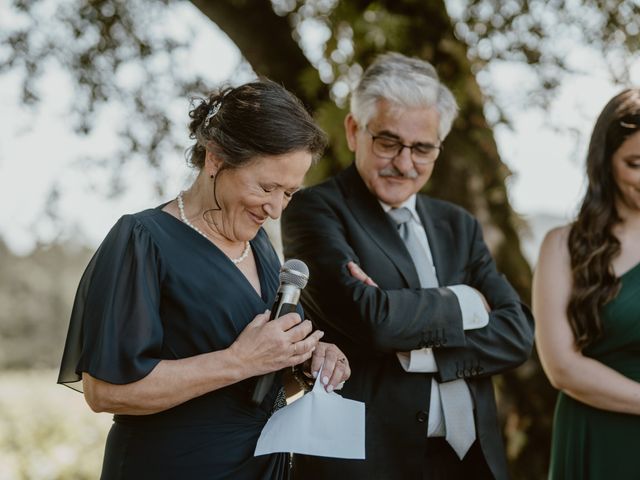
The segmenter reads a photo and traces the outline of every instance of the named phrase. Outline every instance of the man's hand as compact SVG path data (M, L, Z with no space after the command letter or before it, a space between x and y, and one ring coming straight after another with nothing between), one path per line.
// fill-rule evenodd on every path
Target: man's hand
M474 290L478 295L480 297L487 312L489 313L491 312L491 308L486 299L486 298L481 292L474 288Z
M359 280L367 285L371 286L378 287L377 283L370 278L354 261L350 261L347 266L351 275L355 278Z

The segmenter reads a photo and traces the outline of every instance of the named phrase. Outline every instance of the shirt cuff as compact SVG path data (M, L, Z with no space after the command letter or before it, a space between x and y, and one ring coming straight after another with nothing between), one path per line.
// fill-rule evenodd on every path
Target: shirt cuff
M455 285L446 287L454 293L457 297L462 314L463 326L463 330L471 330L485 327L489 322L489 315L481 298L478 292L472 288L466 285Z
M396 355L403 369L408 372L415 373L433 373L438 371L438 369L433 352L431 348L423 348L418 350L413 350L409 352L396 352Z
M476 329L485 327L489 322L489 315L481 298L477 291L466 285L462 285L447 286L456 296L462 313L463 329L468 330ZM437 365L432 348L423 348L418 350L413 350L409 352L396 352L397 357L403 369L408 372L433 373L438 371Z

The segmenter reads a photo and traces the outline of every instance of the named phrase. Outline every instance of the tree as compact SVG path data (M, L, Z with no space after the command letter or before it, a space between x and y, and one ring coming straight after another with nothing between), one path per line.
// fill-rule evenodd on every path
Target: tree
M523 103L547 106L562 76L580 67L566 61L566 50L576 44L593 46L605 53L612 77L620 83L628 82L628 61L639 45L638 5L632 0L548 0L458 0L425 2L417 0L274 0L270 3L241 0L191 1L230 37L254 71L280 82L300 96L329 134L332 142L325 159L308 175L311 184L339 170L352 161L343 139L342 124L347 93L364 66L380 51L395 50L432 61L458 100L461 110L427 190L435 196L456 202L474 213L483 223L485 236L502 270L527 302L530 297L531 270L520 251L518 232L524 226L509 205L504 182L511 173L499 158L491 127L510 118L491 85L482 76L496 62L508 61L530 66L534 85L523 92ZM60 0L54 10L47 0L14 0L13 8L25 22L1 35L8 47L0 51L0 71L24 71L23 101L30 106L37 102L37 78L50 58L62 65L76 80L75 128L81 133L90 131L95 112L108 100L118 99L129 115L120 132L124 140L120 162L126 161L132 153L145 156L152 165L159 165L162 154L178 146L167 106L172 96L203 91L203 81L171 66L189 38L165 37L154 27L178 0L91 0ZM509 456L514 478L543 478L546 470L554 394L535 359L513 373L499 378L498 386ZM326 39L319 52L304 44L304 30L310 28L323 33ZM136 69L139 79L133 86L126 86L125 72ZM160 57L170 59L158 67Z

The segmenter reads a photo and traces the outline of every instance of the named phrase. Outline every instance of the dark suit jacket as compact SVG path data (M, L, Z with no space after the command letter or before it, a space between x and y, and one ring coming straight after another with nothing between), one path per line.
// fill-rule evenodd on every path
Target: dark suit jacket
M343 397L366 402L366 461L344 460L316 457L298 457L296 471L300 478L353 479L421 479L427 435L427 421L432 373L405 373L394 352L433 347L439 370L435 378L441 383L465 377L474 398L477 435L485 458L494 476L500 480L508 477L503 444L498 423L491 377L522 364L530 356L533 340L533 318L505 277L498 272L483 239L479 223L466 211L449 203L418 195L416 209L426 230L440 285L466 284L482 292L492 308L488 327L464 332L458 298L447 288L422 289L412 260L393 224L352 165L325 183L297 192L283 216L282 223L285 257L302 259L309 266L310 280L301 297L307 316L326 332L325 340L336 343L349 357L352 375L342 391ZM380 287L367 286L350 275L346 265L354 260Z

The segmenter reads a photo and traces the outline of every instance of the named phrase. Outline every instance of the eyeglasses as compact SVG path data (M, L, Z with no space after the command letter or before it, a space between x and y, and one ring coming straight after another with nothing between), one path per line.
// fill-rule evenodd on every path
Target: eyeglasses
M426 165L435 162L440 153L443 149L442 145L435 145L427 143L416 143L409 145L404 144L398 140L384 135L374 135L366 125L365 130L372 138L372 150L375 155L381 158L388 159L393 159L401 154L402 150L407 147L410 151L412 160L414 164L421 165Z

